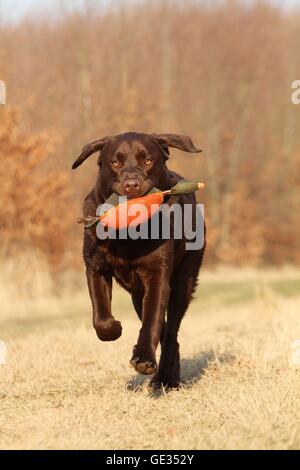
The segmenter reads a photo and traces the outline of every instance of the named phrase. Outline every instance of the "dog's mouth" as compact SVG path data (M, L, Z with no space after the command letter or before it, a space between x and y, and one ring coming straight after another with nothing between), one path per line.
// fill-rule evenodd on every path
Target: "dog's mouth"
M130 198L130 199L135 198L141 197L147 194L154 186L151 181L146 181L130 180L130 179L123 182L115 182L112 186L112 192L116 193L120 196L124 196Z

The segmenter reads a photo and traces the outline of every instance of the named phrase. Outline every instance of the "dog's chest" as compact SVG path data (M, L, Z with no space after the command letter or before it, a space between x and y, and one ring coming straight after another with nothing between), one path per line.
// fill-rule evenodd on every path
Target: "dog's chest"
M128 260L116 255L110 251L106 251L104 255L104 261L106 265L111 271L113 276L122 287L131 292L137 277L137 273L133 266Z

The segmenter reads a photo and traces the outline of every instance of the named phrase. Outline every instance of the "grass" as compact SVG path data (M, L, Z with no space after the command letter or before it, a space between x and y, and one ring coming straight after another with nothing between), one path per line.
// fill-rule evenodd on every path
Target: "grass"
M300 273L296 271L221 271L203 274L196 296L183 322L180 334L182 362L182 388L178 391L149 391L147 384L149 379L136 375L128 365L132 347L136 341L139 325L132 308L129 296L118 288L114 293L114 315L123 322L123 335L116 343L100 343L91 327L89 298L84 287L74 294L68 289L56 296L49 293L35 297L23 299L17 297L5 287L1 293L0 339L7 343L7 364L0 367L0 449L276 449L300 449L300 370L290 364L290 347L292 340L300 338Z

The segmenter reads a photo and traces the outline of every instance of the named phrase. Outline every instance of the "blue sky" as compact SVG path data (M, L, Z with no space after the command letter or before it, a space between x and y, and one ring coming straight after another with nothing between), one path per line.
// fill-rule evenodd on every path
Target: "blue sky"
M62 8L66 10L83 8L87 4L106 5L110 3L114 4L116 0L0 0L0 14L2 19L15 21L27 15L43 13L47 14L52 12L58 11Z
M119 3L123 0L0 0L0 15L2 19L15 21L21 18L25 15L43 12L46 13L59 10L62 5L65 9L82 8L86 4L90 3L102 6L112 3ZM269 0L270 2L275 3L284 7L296 6L300 7L300 0ZM133 0L126 0L129 3Z

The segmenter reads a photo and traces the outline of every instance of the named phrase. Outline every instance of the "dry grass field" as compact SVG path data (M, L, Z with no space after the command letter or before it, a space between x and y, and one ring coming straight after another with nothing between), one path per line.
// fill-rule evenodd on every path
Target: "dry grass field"
M148 378L136 375L128 364L139 326L127 294L117 288L114 298L114 313L123 322L123 336L116 343L100 343L91 327L89 299L85 287L79 288L76 294L66 287L63 294L47 294L48 279L38 274L34 281L40 295L30 297L30 284L26 300L8 284L9 273L2 273L1 291L0 338L7 344L7 364L0 366L0 449L262 449L300 449L300 371L290 364L290 347L293 340L300 338L300 272L288 269L284 271L218 271L214 273L203 272L195 300L183 322L180 335L182 359L182 388L178 391L151 391L147 388Z

